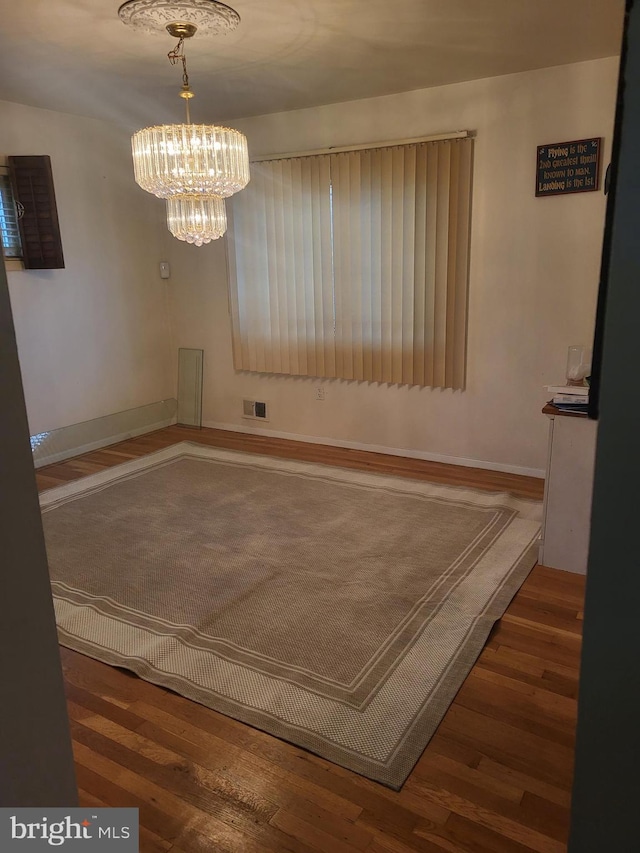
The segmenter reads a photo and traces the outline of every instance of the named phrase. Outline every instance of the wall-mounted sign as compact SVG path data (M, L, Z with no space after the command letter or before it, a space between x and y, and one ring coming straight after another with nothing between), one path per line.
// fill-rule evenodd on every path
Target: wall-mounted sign
M536 196L542 196L573 193L595 191L599 189L600 171L600 148L601 138L593 138L538 146L537 153Z

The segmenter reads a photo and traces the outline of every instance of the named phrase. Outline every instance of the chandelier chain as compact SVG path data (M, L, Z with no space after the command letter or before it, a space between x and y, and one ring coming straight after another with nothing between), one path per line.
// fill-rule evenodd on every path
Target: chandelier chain
M193 93L190 88L189 78L184 47L185 37L181 36L176 46L168 54L168 58L172 65L176 65L181 61L183 70L182 79L182 89L180 95L185 101L187 124L191 124L190 113L189 100L193 97Z
M186 56L184 50L184 36L179 39L177 46L168 52L168 58L172 65L176 65L180 61L182 62L183 70L183 87L188 88L189 86L189 80L186 63Z

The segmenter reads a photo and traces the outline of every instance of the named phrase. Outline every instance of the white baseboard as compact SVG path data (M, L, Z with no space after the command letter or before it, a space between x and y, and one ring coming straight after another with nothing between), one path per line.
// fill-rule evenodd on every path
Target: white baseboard
M450 456L409 449L403 449L324 437L319 437L260 428L247 425L226 424L206 421L202 423L205 427L242 433L253 434L304 442L314 444L320 444L391 455L482 469L543 479L546 473L541 469L524 467L461 457Z
M39 468L147 433L175 424L177 401L171 399L110 415L80 424L75 424L32 437L33 460L35 468Z

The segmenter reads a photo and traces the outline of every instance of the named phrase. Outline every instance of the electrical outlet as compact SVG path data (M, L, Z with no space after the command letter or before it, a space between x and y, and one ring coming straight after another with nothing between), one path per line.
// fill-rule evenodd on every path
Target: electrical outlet
M325 387L321 385L316 387L316 392L315 396L316 400L320 401L324 401L326 398L326 394Z

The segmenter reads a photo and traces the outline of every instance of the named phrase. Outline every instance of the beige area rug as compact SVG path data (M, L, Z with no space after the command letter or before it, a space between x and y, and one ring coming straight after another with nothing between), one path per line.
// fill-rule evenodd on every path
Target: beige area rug
M232 452L184 443L44 493L41 502L61 644L105 662L123 667L209 707L310 750L334 762L397 789L406 779L480 652L490 630L535 563L541 513L539 502L332 467Z

